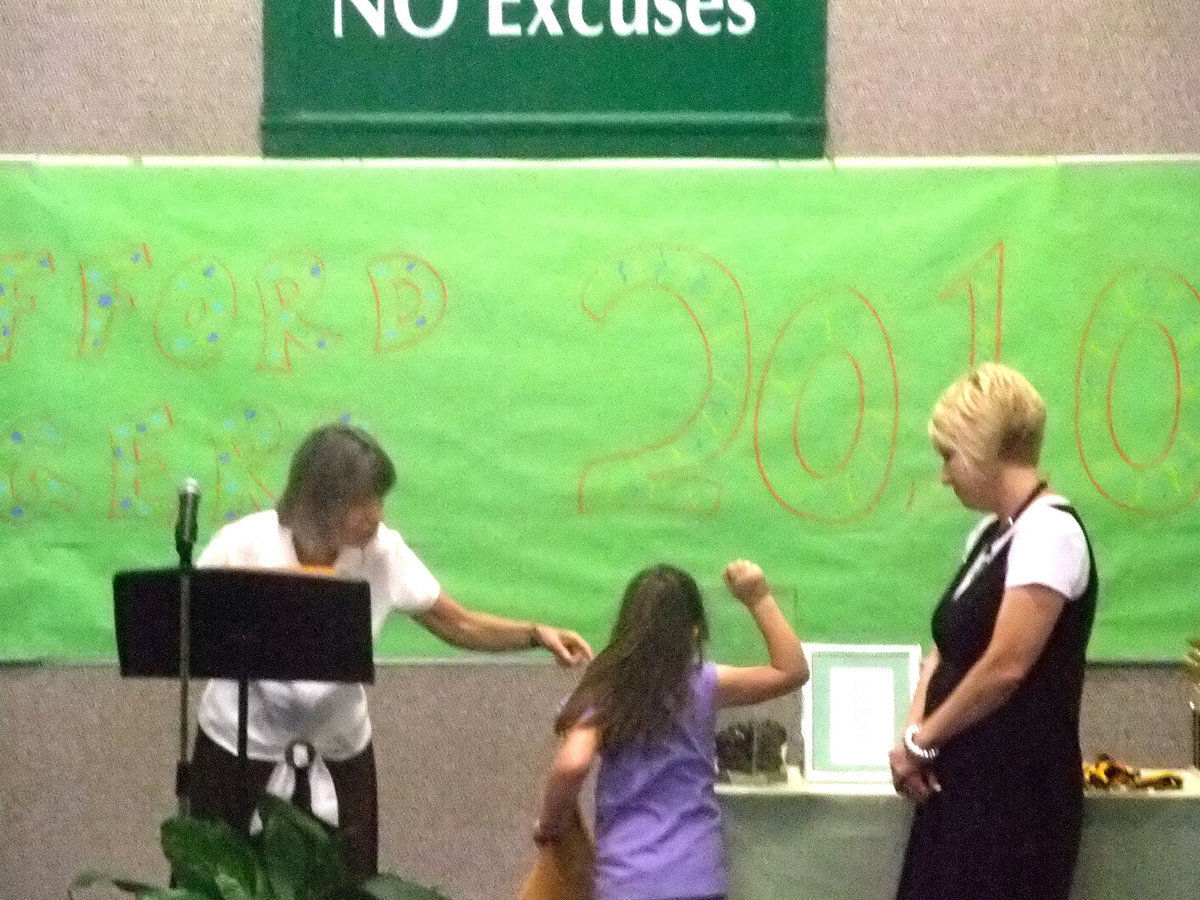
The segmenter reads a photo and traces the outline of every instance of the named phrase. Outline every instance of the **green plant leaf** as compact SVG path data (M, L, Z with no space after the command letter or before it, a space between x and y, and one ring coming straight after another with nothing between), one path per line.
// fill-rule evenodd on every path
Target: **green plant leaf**
M262 888L266 882L250 839L225 823L185 817L174 817L163 823L161 830L162 847L179 888L194 891L207 898L225 898L229 880L237 882L249 897L263 897ZM218 875L227 885L224 892L219 885Z
M339 839L317 819L286 801L267 794L259 806L264 823L262 835L262 861L270 884L278 900L323 900L348 893L352 886Z
M449 900L446 896L434 889L411 882L397 876L388 874L380 874L368 879L359 886L360 894L373 900Z
M257 885L255 885L256 892L252 894L235 878L223 872L217 872L214 878L215 885L220 893L221 900L263 900L263 896L257 892Z

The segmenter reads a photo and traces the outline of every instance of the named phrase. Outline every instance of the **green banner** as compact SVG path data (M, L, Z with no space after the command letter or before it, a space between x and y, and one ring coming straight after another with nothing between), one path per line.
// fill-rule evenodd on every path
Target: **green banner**
M343 419L370 429L391 452L402 474L386 514L454 596L474 608L568 624L602 645L626 580L643 565L669 560L697 574L710 599L716 648L735 660L757 645L752 628L719 585L722 564L739 555L760 561L805 639L836 643L927 643L932 602L955 565L973 518L937 480L939 461L924 432L932 402L970 363L998 357L1025 371L1050 407L1044 467L1054 487L1076 501L1096 545L1102 588L1092 655L1100 659L1176 659L1200 624L1200 570L1194 564L1200 495L1200 165L1178 162L1078 165L859 167L56 165L0 164L0 657L81 658L113 654L111 578L116 570L172 565L176 490L188 475L201 482L202 542L224 521L273 504L297 440L316 424ZM382 656L444 655L438 642L402 619L383 634Z
M341 157L532 157L653 156L822 157L825 143L825 0L419 0L265 0L263 7L264 82L262 136L266 155Z

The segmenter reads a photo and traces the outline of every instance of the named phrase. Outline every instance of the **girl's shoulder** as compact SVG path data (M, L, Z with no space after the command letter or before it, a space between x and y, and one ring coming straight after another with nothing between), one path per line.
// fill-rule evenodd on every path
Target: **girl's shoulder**
M702 661L694 669L691 677L692 691L704 703L714 702L719 674L719 667L717 663L710 661Z

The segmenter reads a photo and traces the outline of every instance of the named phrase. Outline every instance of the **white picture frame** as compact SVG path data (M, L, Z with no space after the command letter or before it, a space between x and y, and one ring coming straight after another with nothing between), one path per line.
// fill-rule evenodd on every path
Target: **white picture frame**
M801 725L804 744L803 773L806 780L817 782L891 782L887 752L900 739L919 676L922 653L919 645L805 644L805 652L811 676L801 691L802 705Z

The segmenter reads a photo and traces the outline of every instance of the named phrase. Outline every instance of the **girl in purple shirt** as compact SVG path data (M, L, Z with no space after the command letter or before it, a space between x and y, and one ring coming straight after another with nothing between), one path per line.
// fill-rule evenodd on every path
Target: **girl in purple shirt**
M808 670L800 641L782 614L758 565L739 559L725 568L724 580L733 595L747 607L765 641L769 664L749 667L722 666L698 661L708 630L699 588L688 574L663 564L637 574L627 587L609 645L595 658L555 722L556 731L563 736L549 773L533 840L543 845L560 837L576 808L580 788L597 760L594 900L716 900L728 892L718 808L714 793L716 709L761 702L790 692L807 680Z

